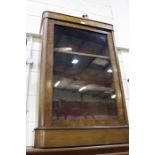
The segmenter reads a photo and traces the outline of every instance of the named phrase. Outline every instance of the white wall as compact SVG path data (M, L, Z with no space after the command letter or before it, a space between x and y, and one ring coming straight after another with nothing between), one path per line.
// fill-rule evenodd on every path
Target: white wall
M115 37L117 46L120 47L128 48L129 46L129 42L128 27L129 23L128 22L129 20L128 9L129 11L128 0L73 0L27 0L26 14L26 18L27 24L26 32L33 33L39 33L39 29L41 20L41 16L43 11L48 10L62 13L74 16L81 17L83 13L87 13L90 19L104 22L109 23L114 25Z
M102 21L109 23L112 23L113 21L111 9L110 5L109 0L73 0L75 1L71 0L27 0L27 32L29 32L38 33L39 31L40 24L42 12L46 10L48 10L62 13L74 16L81 17L82 17L83 12L88 14L90 19L92 19Z
M42 12L46 10L58 12L74 16L81 17L83 13L87 13L90 19L96 20L112 24L114 25L114 29L116 45L118 47L124 47L118 49L118 54L121 70L127 105L128 108L129 99L128 94L129 94L128 90L128 86L127 79L129 78L128 69L128 63L129 51L123 48L128 48L129 44L128 39L128 0L72 0L27 0L26 15L26 20L27 24L26 33L33 33L38 34L39 32L40 25ZM27 115L27 146L34 146L34 128L37 127L37 122L38 116L37 118L38 106L38 91L39 75L40 53L40 39L34 39L33 41L32 54L33 64L30 70L30 79L28 95L27 110L28 110ZM30 43L30 39L28 36L28 42L27 51L31 50L29 44ZM28 74L28 69L27 72Z
M27 109L27 118L26 122L27 130L27 146L33 146L34 144L34 128L37 127L38 117L38 102L39 84L39 71L41 52L40 48L41 44L41 43L40 39L33 39L33 42L32 47L30 45L31 41L30 37L27 37L27 54L28 54L31 48L32 48L32 56L33 64L30 68L30 72L29 72L28 68L28 64L26 69L27 75L26 81L28 84L28 77L29 73L30 73L29 84L28 94Z
M129 88L128 84L129 85L128 81L129 77L129 51L126 49L117 49L118 56L119 62L121 73L123 85L125 97L126 102L126 106L128 114L129 116Z
M129 48L129 7L128 0L110 0L111 2L111 6L113 18L114 31L115 31L116 46L119 47Z

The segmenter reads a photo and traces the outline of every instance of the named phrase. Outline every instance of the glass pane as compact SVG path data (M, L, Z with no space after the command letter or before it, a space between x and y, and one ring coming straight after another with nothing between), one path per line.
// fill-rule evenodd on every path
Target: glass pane
M99 46L104 46L104 42L101 38L107 38L102 34L96 34L89 31L85 31L63 27L56 26L55 33L55 38L54 47L57 48L54 53L54 64L53 99L53 120L101 120L108 119L112 117L116 117L117 113L116 101L116 97L114 89L112 70L110 59L107 57L102 57L104 52L103 47L101 51ZM94 53L100 54L102 53L101 57L98 55L89 55L84 52L85 50L82 45L78 49L78 45L76 41L72 41L78 36L79 43L81 38L83 45L87 44L87 53L93 54L89 51L94 51ZM76 52L72 51L67 51L67 49L58 51L59 47L65 48L66 46L76 49ZM65 33L67 31L66 37L73 39L66 40L63 36L64 34L62 30L63 28ZM95 42L93 48L89 47L90 42L93 42L93 38ZM87 34L87 39L82 36ZM73 32L79 33L76 36ZM98 35L98 43L95 41L97 38ZM60 32L58 31L60 27ZM100 38L102 41L100 43Z
M72 51L76 52L92 54L99 55L109 56L108 51L107 35L94 32L86 31L87 30L82 30L71 28L64 27L60 26L55 26L55 51Z

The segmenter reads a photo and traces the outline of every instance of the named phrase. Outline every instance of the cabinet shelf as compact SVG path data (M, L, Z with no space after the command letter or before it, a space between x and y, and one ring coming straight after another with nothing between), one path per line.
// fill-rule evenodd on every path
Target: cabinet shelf
M62 48L54 48L54 51L57 52L71 54L79 55L84 56L92 57L96 58L100 58L108 60L110 60L110 57L106 56L99 55L95 54L88 54L91 53L95 53L90 51L88 52L90 53L86 52L78 52L72 51L72 49L68 47L64 47Z

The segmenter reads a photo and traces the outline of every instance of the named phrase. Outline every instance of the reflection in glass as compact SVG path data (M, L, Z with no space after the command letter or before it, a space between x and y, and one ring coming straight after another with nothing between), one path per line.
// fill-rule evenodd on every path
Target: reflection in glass
M53 92L53 120L100 120L109 119L109 117L116 117L117 113L116 100L116 95L114 89L112 68L110 60L108 56L108 52L107 41L106 35L96 33L92 32L62 27L56 26L55 30L54 57L54 69ZM93 46L91 45L93 42Z
M89 31L77 29L64 27L65 26L57 26L59 25L55 26L54 35L55 33L54 43L55 47L54 45L56 51L67 52L76 52L80 53L91 54L109 56L108 50L108 46L107 35Z

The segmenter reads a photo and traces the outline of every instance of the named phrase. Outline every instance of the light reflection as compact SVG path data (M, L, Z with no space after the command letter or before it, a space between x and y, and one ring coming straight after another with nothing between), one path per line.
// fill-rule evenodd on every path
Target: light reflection
M85 85L83 88L82 86L79 90L79 92L80 92L86 89L87 87Z
M112 69L108 69L107 71L108 73L112 73Z
M114 95L111 95L111 99L115 99L116 98L116 94L112 94Z
M57 87L60 83L60 81L57 81L54 85L54 87Z
M80 61L79 60L75 58L72 60L72 64L76 64Z

